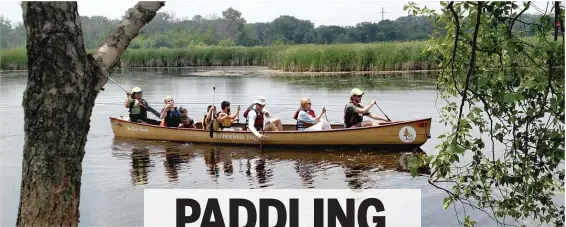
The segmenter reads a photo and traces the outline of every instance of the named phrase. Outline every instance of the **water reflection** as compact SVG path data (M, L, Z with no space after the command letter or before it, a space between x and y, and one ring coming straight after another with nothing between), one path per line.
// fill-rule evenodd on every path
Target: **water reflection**
M189 161L194 157L194 153L183 153L179 147L175 146L167 146L165 149L165 158L164 165L167 176L170 182L177 182L179 173L183 166L186 165L186 168L190 168L188 166Z
M273 175L273 169L269 168L266 167L270 165L266 165L266 159L264 155L259 155L258 159L256 160L255 161L255 166L256 178L258 182L260 187L263 188L271 186L270 182Z
M297 160L296 162L295 160L294 167L297 174L298 174L302 181L304 186L308 188L314 188L313 184L314 178L314 174L315 170L314 169L316 168L315 164L309 163L305 161L301 160Z
M131 168L132 184L136 185L143 184L147 184L148 180L149 167L153 167L150 157L149 153L149 149L144 147L140 148L137 147L132 149L131 160Z
M132 174L132 181L134 185L141 185L150 183L148 177L150 171L164 171L168 182L184 183L193 182L203 182L201 178L206 178L212 184L206 183L194 187L267 188L272 187L317 188L317 183L340 188L340 184L345 188L377 188L379 183L372 180L372 175L382 171L398 171L407 165L400 163L404 156L399 152L335 150L290 150L283 148L268 148L261 152L254 148L231 146L214 146L202 144L186 144L167 142L155 142L138 140L114 138L113 149L116 157L125 157L128 152L131 159ZM187 179L181 180L179 174L184 171L188 172L191 177ZM163 170L158 170L153 163L162 162L158 159L163 159ZM158 174L151 178L158 182L166 179L159 179ZM328 184L329 178L336 182Z

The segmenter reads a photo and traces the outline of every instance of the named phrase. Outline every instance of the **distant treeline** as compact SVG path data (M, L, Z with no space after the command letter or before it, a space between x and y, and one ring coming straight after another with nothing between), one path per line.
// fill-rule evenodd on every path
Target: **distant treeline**
M196 45L239 46L262 46L278 44L326 44L365 43L399 41L412 41L428 39L433 32L433 24L424 17L405 16L394 20L383 20L378 23L368 22L362 22L354 26L319 26L315 28L313 23L308 20L302 20L292 16L282 15L271 22L263 23L247 23L240 12L232 8L222 11L222 16L206 16L196 15L190 20L184 20L174 17L167 13L160 12L153 20L142 29L138 37L130 43L129 49L150 48L185 48ZM95 49L119 22L102 16L85 17L81 17L85 45L87 49ZM21 23L14 26L4 17L0 16L0 49L25 48L26 33ZM524 36L531 36L530 28L522 24L512 27L516 31L523 31ZM523 15L519 20L529 23L535 22L539 16L529 15Z

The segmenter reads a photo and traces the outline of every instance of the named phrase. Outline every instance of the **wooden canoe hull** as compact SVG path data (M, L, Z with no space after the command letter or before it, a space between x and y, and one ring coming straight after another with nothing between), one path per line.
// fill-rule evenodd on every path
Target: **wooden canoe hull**
M276 145L279 146L305 146L344 147L354 146L365 147L382 146L387 147L391 146L398 147L419 147L427 141L430 137L430 132L431 118L389 123L383 125L360 128L350 128L346 129L341 125L333 125L331 130L307 132L303 132L295 131L295 125L285 124L284 131L278 132L263 132L268 137L263 143L264 146ZM259 145L260 142L255 135L248 131L214 131L212 139L210 136L210 131L201 129L175 128L169 128L152 125L129 122L125 119L110 117L111 125L115 137L142 139L149 140L172 141L199 143L226 144L239 145ZM197 127L201 124L197 123Z

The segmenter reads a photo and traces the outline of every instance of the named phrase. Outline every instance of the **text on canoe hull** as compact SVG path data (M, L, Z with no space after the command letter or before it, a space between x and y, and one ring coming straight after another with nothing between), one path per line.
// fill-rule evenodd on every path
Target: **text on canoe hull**
M251 133L247 134L241 133L232 133L228 134L220 133L215 133L217 134L213 134L213 138L218 139L237 140L251 140L258 141L259 139L258 137ZM268 139L267 135L266 137L266 141Z

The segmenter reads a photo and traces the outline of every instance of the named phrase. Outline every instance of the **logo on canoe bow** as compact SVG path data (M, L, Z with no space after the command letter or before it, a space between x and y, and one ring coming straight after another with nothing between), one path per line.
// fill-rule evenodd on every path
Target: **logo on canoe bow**
M127 126L127 128L126 126L127 130L132 131L149 132L149 129L140 127L133 127Z
M415 129L409 126L406 126L402 128L401 129L399 132L399 137L402 142L406 143L410 143L414 141L415 139L416 133Z

